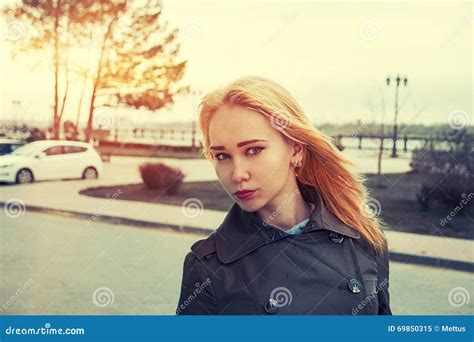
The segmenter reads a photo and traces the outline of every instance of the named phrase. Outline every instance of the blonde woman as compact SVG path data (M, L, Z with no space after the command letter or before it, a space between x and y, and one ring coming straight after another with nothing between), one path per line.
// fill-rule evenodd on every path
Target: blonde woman
M390 315L389 292L389 269L387 244L379 222L365 207L367 196L361 177L350 171L351 163L341 155L327 136L313 127L291 94L281 86L265 78L250 76L235 81L206 95L202 100L199 120L203 136L204 153L213 165L221 185L235 203L218 229L208 237L195 243L185 258L180 298L176 313L191 315Z

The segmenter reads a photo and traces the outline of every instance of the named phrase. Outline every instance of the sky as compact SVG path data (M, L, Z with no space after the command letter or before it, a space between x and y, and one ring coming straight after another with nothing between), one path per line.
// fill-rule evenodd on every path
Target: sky
M260 75L277 81L292 93L312 122L319 125L324 123L371 122L393 122L395 90L394 83L386 87L385 78L399 75L408 79L408 86L400 86L400 104L399 123L428 124L447 123L453 112L460 113L472 123L472 71L473 63L472 54L474 15L472 2L385 1L381 2L338 1L217 1L163 0L163 17L171 28L180 28L181 51L180 58L188 61L186 74L182 83L197 91L198 95L179 96L173 108L152 113L115 109L116 115L125 122L140 125L170 121L187 121L197 119L198 96L245 75ZM3 38L0 42L0 54L2 69L2 118L20 117L26 120L50 119L53 96L52 71L44 64L31 71L22 59L12 60L8 51L15 45L8 37L8 22L2 20ZM79 83L71 89L72 96L66 107L65 119L76 119ZM81 121L86 120L88 103L84 103L80 114ZM385 111L380 106L383 98Z

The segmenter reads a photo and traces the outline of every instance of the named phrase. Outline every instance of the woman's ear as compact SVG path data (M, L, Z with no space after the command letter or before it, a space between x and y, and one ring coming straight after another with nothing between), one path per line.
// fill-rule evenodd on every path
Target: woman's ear
M301 155L303 151L303 146L301 144L294 142L293 145L293 156L301 156Z
M303 147L301 144L297 143L294 142L293 144L292 142L293 152L291 163L295 168L301 167L302 163L303 155Z

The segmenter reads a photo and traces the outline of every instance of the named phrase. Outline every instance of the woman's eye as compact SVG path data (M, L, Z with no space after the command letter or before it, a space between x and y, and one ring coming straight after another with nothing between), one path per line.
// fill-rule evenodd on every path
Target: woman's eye
M225 160L227 156L226 154L220 153L218 154L217 154L213 157L216 159L220 161Z
M263 150L265 149L262 147L252 147L247 150L247 152L251 155L256 155L258 154Z
M251 147L247 149L246 152L249 155L256 155L260 153L261 151L265 149L266 148L260 147ZM215 155L214 156L214 157L216 160L221 161L225 160L229 158L229 155L224 153L219 153Z

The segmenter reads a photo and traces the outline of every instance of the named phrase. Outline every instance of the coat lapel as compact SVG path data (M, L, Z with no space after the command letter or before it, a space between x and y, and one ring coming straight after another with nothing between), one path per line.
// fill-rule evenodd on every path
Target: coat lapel
M223 222L214 233L216 244L217 255L220 261L225 264L231 263L252 252L264 245L271 243L279 239L289 236L282 230L267 224L254 213L242 210L239 205L235 203L225 218ZM320 194L317 193L318 203L315 203L316 207L312 214L306 230L307 231L324 229L356 239L360 239L360 234L353 228L345 224L332 214L326 206Z

